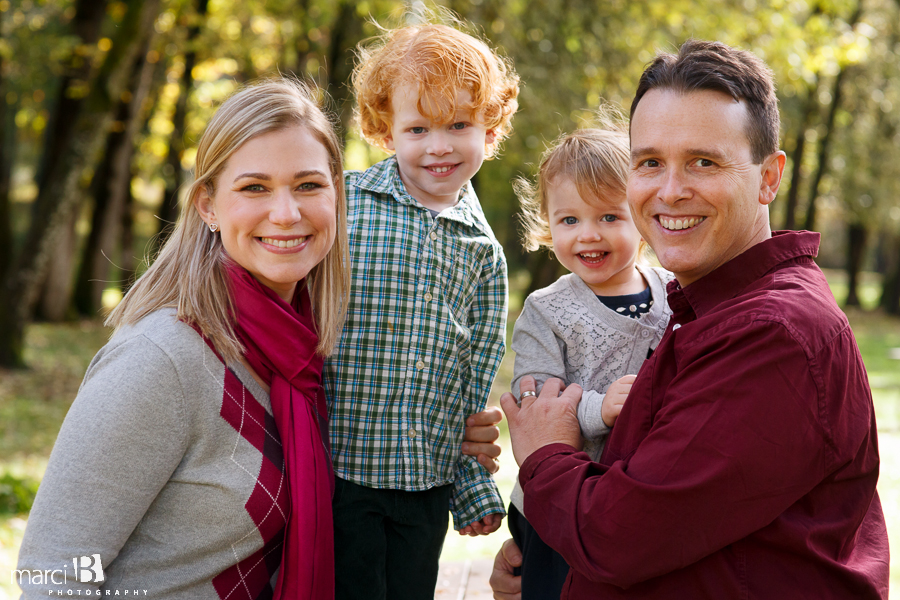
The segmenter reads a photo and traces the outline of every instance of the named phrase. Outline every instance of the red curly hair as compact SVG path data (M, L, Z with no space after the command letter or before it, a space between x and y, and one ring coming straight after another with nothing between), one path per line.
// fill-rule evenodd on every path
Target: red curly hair
M499 144L511 131L511 119L518 107L517 97L519 79L510 65L483 42L470 35L445 25L425 23L386 31L372 45L358 48L358 62L352 77L357 100L357 118L364 139L386 151L385 140L390 134L392 122L392 93L397 86L414 85L418 90L417 108L422 115L437 123L450 123L458 110L471 111L486 128L495 132L495 139L485 147L486 158L492 158ZM468 91L472 101L464 106L457 106L457 95L460 90Z

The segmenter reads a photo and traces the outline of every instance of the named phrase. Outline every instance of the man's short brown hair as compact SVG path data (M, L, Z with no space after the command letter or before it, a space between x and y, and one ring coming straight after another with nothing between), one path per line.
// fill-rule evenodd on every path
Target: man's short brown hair
M779 142L780 120L772 70L753 53L736 49L722 43L690 39L681 46L677 55L661 52L645 70L640 79L630 111L632 119L640 99L651 89L666 89L684 93L705 90L718 91L746 104L749 116L747 131L754 163L759 164L772 153L778 150Z

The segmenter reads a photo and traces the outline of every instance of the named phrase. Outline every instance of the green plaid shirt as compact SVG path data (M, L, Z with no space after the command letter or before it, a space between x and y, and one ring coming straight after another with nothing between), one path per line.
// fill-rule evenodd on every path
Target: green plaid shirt
M338 348L325 364L323 380L329 405L331 442L336 476L365 486L417 492L453 482L454 486L450 507L457 530L491 513L505 513L502 500L490 474L473 459L460 453L467 416L484 409L493 380L504 353L507 304L506 261L501 247L490 228L470 183L463 188L458 204L435 217L408 193L399 176L396 159L391 157L362 172L346 172L351 274L348 314Z

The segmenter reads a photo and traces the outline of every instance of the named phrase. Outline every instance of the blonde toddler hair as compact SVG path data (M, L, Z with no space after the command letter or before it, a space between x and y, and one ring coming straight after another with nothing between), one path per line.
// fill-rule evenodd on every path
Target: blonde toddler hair
M536 185L525 179L518 179L514 185L522 209L520 215L523 233L522 242L525 250L532 251L544 247L552 250L552 243L547 202L547 188L558 178L568 178L573 182L580 196L587 202L613 195L621 197L625 192L630 162L630 144L627 128L620 117L601 115L602 127L581 129L562 136L543 154Z
M508 64L483 42L468 34L446 25L425 23L386 31L367 46L361 45L358 51L358 63L351 75L357 101L356 117L364 138L372 144L387 151L384 139L390 135L392 120L392 94L397 86L414 85L418 90L417 108L422 115L437 123L450 123L458 110L470 110L486 128L495 132L495 140L485 148L486 159L494 156L500 143L511 131L511 119L518 107L517 99L519 78ZM457 106L457 96L459 89L471 93L471 103L465 106Z
M200 329L226 361L232 363L242 355L244 350L233 329L233 308L226 271L229 261L219 235L210 231L193 202L202 188L214 196L218 178L230 157L249 140L261 135L300 126L305 128L322 143L328 153L336 200L336 234L334 244L323 260L311 270L306 279L312 302L319 339L317 353L324 356L331 353L341 333L349 284L346 208L341 145L333 123L318 105L314 90L300 82L287 78L278 78L247 85L228 98L212 117L199 143L194 171L195 178L182 203L180 215L172 233L147 271L140 277L107 319L106 324L117 328L134 323L151 312L163 308L175 308L179 319Z

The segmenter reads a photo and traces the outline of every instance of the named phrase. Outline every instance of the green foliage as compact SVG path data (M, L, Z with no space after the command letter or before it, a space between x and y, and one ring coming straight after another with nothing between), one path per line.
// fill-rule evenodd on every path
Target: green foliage
M0 369L0 456L6 461L21 456L48 455L63 419L76 393L91 358L96 351L107 339L109 331L97 322L84 321L77 323L60 325L38 324L29 327L26 334L26 361L29 366L28 370L10 371ZM10 465L0 462L0 472Z
M867 0L855 19L861 0L664 0L588 2L581 0L438 0L427 0L425 6L449 9L512 61L521 78L520 108L499 159L485 163L475 182L486 213L515 271L531 259L520 251L514 218L519 206L510 184L516 176L531 176L544 148L560 134L591 123L592 113L604 102L628 110L641 71L659 50L674 51L688 37L716 39L754 51L774 69L781 103L784 147L790 153L798 136L807 141L797 182L785 178L779 199L772 207L774 224L784 223L785 195L791 184L799 185L797 216L806 210L810 176L817 169L817 143L822 140L835 76L844 71L843 99L837 114L831 154L819 189L820 229L826 234L821 255L822 264L839 267L844 261L844 222L859 222L882 233L865 263L868 268L885 269L883 237L900 233L900 47L900 7L895 0ZM143 240L158 228L155 214L173 167L164 163L173 135L172 123L187 52L195 51L194 82L188 96L182 169L192 168L195 144L215 108L237 85L256 78L291 72L328 90L350 147L348 166L357 168L382 156L377 152L359 150L351 117L353 104L348 79L357 43L377 33L377 24L396 26L415 3L392 0L333 0L211 0L204 15L197 12L197 0L163 0L148 60L158 68L142 117L146 125L138 137L134 171L136 238ZM1 2L0 55L7 57L7 102L15 106L18 144L16 190L25 190L40 161L41 141L59 78L72 54L101 55L104 48L77 48L69 32L74 9L72 0ZM125 4L111 1L104 33L107 43ZM810 99L813 107L808 122L802 117ZM143 245L125 251L141 257ZM189 42L191 27L199 27L199 35Z
M0 478L0 515L7 514L24 514L29 513L39 486L39 482L32 479L17 477L9 473L5 473Z

